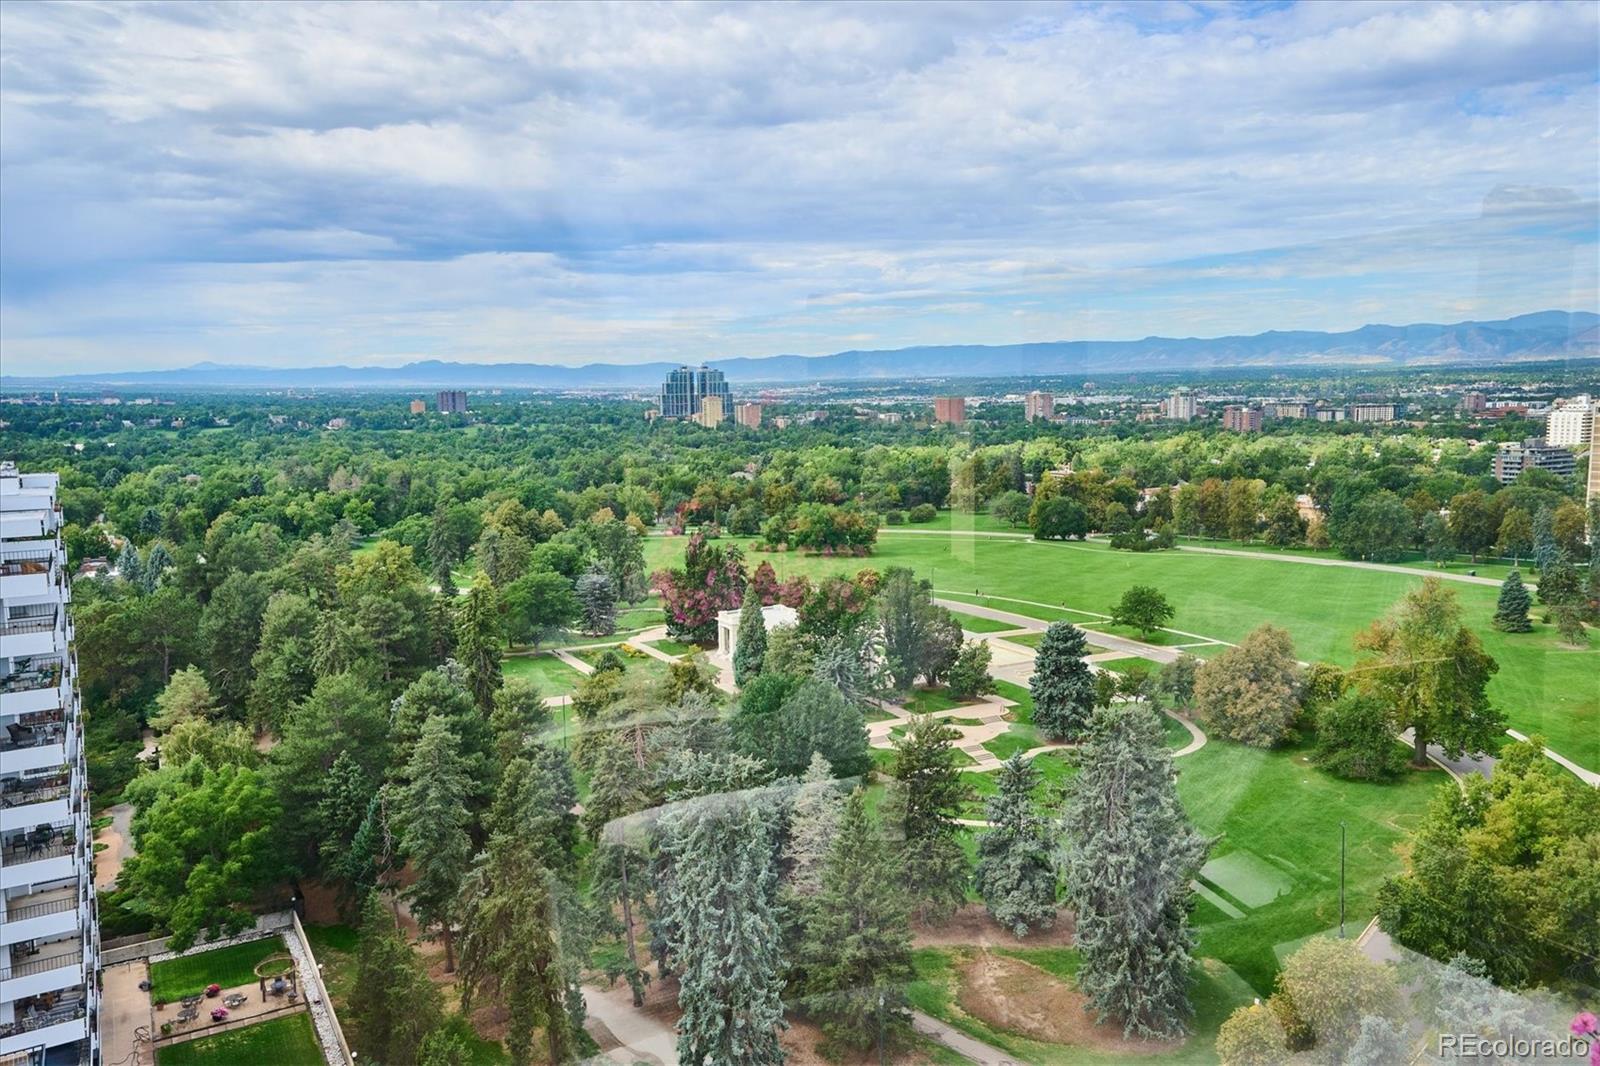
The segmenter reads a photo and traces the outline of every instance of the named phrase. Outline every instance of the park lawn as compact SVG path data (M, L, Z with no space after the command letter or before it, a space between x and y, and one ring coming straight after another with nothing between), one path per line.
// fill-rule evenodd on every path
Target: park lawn
M343 1009L356 978L356 957L359 935L358 930L348 925L336 924L332 925L308 925L304 927L312 953L322 968L322 979L337 1011Z
M1011 623L968 614L961 612L952 612L953 616L964 630L975 633L992 633L1019 628Z
M900 704L909 712L915 714L928 714L970 705L976 701L959 699L952 696L944 688L930 689L923 688L914 691Z
M697 645L686 644L670 639L664 638L647 643L669 655L680 657L701 651Z
M1031 725L1013 723L1007 732L984 743L983 747L993 753L998 759L1005 761L1013 755L1039 746L1045 742Z
M880 526L879 532L892 534L898 530L916 530L947 531L954 530L958 533L968 531L1016 533L1026 537L1032 536L1026 524L1015 526L985 511L975 512L945 509L939 511L935 519L924 523L909 523L899 526Z
M584 675L550 653L510 656L502 660L503 677L524 677L534 681L542 697L571 696Z
M597 664L608 651L614 651L622 660L626 675L632 677L643 677L653 683L660 682L666 678L670 664L645 653L629 654L617 647L616 649L594 649L582 650L574 653L576 657L592 666Z
M1011 720L1028 725L1032 724L1034 707L1031 693L1027 687L1008 681L997 679L995 684L996 694L1011 701L1015 704L1007 710Z
M212 982L227 988L256 983L255 966L272 955L288 953L282 936L274 936L154 963L150 966L151 1000L172 1003L186 996L202 993ZM291 967L286 960L283 973Z
M1354 936L1375 913L1379 885L1401 869L1400 849L1420 821L1439 787L1455 787L1444 772L1410 772L1392 784L1342 781L1310 765L1304 746L1265 752L1213 738L1204 748L1176 762L1179 794L1191 819L1202 833L1217 837L1199 883L1242 915L1230 918L1209 899L1195 914L1200 954L1222 960L1265 997L1269 994L1281 957L1308 936L1337 930L1339 918L1340 823L1347 824L1347 931Z
M1156 646L1170 646L1193 642L1193 637L1166 630L1157 630L1147 634L1129 626L1088 621L1081 624L1088 634L1101 632Z
M1420 551L1406 551L1399 560L1383 564L1435 573L1470 574L1502 580L1514 569L1520 569L1526 578L1532 564L1526 556L1514 563L1511 559L1485 556L1475 563L1468 555L1458 554L1442 566L1425 558ZM1303 547L1276 547L1260 541L1245 542L1184 536L1179 538L1179 547L1192 546L1247 551L1268 555L1348 561L1335 549L1315 549Z
M1097 666L1105 671L1121 675L1127 673L1135 667L1143 668L1146 672L1153 675L1159 672L1164 664L1139 656L1122 656L1115 659L1100 660L1091 665Z
M1002 639L1008 642L1027 647L1037 649L1042 641L1045 634L1041 631L1006 636Z
M1218 1062L1214 1047L1217 1030L1234 1009L1252 1002L1250 987L1214 960L1199 960L1191 971L1190 998L1195 1011L1190 1038L1178 1048L1148 1055L1100 1050L1082 1046L1047 1043L995 1027L961 1008L959 969L982 948L964 947L921 948L912 953L915 976L907 991L913 1006L980 1040L1000 1048L1023 1062L1069 1066L1118 1063L1128 1064L1159 1063L1210 1064ZM999 953L1022 961L1057 979L1075 985L1079 959L1073 949L1009 947L996 949Z
M236 1030L160 1048L157 1056L158 1066L241 1066L245 1064L271 1064L275 1066L321 1066L325 1061L308 1012L302 1011L289 1016L258 1023Z
M1301 565L1278 560L1177 551L1142 553L1116 552L1101 544L970 537L881 537L870 563L875 570L902 565L931 580L943 598L975 602L1047 621L1063 618L1080 622L1108 612L1128 587L1142 583L1160 588L1176 611L1171 628L1235 643L1267 621L1290 631L1299 658L1351 666L1357 657L1352 639L1426 576L1358 568ZM1600 657L1590 650L1564 648L1544 627L1532 634L1503 634L1489 626L1498 592L1494 586L1448 582L1459 598L1464 618L1501 666L1490 686L1491 699L1506 712L1509 725L1527 734L1541 733L1549 746L1581 765L1600 771ZM759 557L771 562L780 580L802 572L817 576L854 573L864 560L805 557L795 553L768 553ZM647 550L652 565L681 565L682 538L652 538Z

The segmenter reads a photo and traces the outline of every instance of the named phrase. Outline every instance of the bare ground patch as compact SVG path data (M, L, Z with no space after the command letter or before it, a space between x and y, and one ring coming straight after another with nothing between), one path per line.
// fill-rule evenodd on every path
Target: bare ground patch
M1183 1043L1133 1040L1125 1038L1117 1025L1096 1023L1093 1013L1085 1009L1085 998L1077 988L1026 962L986 950L978 950L960 969L960 986L956 1000L963 1010L994 1028L1047 1043L1090 1048L1117 1053L1157 1054L1176 1050Z
M1036 931L1021 939L1014 936L1010 930L995 922L981 903L968 903L958 910L949 922L938 925L913 924L913 945L917 948L973 945L987 947L1063 947L1072 945L1074 928L1073 915L1068 911L1059 911L1054 925L1049 929Z

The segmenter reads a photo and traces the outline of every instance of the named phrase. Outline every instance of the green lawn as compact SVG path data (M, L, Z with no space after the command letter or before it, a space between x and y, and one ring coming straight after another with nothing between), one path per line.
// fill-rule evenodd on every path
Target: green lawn
M535 682L542 697L570 696L584 675L551 654L544 654L509 656L502 661L503 674L506 678L525 677Z
M1378 885L1401 867L1400 847L1419 822L1438 787L1454 787L1443 772L1411 772L1392 785L1342 781L1309 765L1306 749L1256 750L1213 738L1204 748L1176 762L1179 793L1191 818L1202 832L1218 837L1199 880L1202 886L1238 914L1230 916L1204 892L1195 916L1201 954L1221 959L1266 997L1282 955L1304 938L1337 929L1339 914L1340 822L1347 826L1347 931L1354 936L1375 913Z
M679 657L703 650L695 645L685 644L674 640L662 638L648 643L654 647L670 655Z
M618 649L592 649L575 652L576 657L591 665L597 665L607 651L613 651L622 659L625 671L630 677L641 676L653 682L664 680L669 669L668 663L642 652L630 655Z
M1263 621L1289 629L1300 658L1350 665L1355 659L1353 636L1381 615L1423 576L1357 568L1295 565L1272 559L1183 552L1120 553L1098 544L952 536L883 536L868 563L880 571L895 565L910 567L948 598L976 602L1044 620L1090 621L1085 612L1107 613L1129 586L1146 583L1161 588L1176 611L1171 628L1236 642ZM1550 746L1580 764L1600 771L1600 661L1592 634L1590 650L1566 649L1546 626L1531 634L1504 634L1490 628L1497 588L1451 581L1467 619L1501 667L1489 690L1515 729L1544 735ZM781 579L803 572L815 576L855 572L864 560L805 557L793 552L764 554ZM680 563L685 538L651 538L646 550L648 567Z
M271 937L154 963L150 968L151 992L152 999L170 1003L201 992L214 982L225 988L254 983L257 979L253 968L271 955L287 953L287 948L281 936ZM283 969L288 970L291 965L285 962Z
M1015 624L960 612L952 612L953 616L963 629L975 633L987 633L998 632L1017 628Z
M305 932L313 954L322 968L323 981L337 1010L342 1008L354 984L356 954L359 931L347 925L306 925Z
M275 1066L322 1066L325 1060L308 1013L303 1011L292 1015L263 1022L232 1031L161 1048L157 1057L159 1066L243 1066L247 1064L271 1064Z
M957 699L943 689L917 689L902 702L902 706L908 711L914 714L928 714L969 705L977 701Z

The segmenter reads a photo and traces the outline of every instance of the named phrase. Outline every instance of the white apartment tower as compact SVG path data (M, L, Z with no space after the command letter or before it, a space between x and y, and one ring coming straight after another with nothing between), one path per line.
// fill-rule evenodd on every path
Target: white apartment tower
M1595 405L1588 393L1574 398L1556 401L1549 411L1545 443L1565 447L1582 447L1589 442L1595 414Z
M1197 404L1193 394L1185 390L1179 390L1171 394L1163 404L1163 415L1171 420L1192 421L1197 415Z
M0 1052L0 1063L45 1066L99 1062L96 1026L98 942L83 732L72 625L66 609L71 597L55 474L19 474L13 463L0 463Z

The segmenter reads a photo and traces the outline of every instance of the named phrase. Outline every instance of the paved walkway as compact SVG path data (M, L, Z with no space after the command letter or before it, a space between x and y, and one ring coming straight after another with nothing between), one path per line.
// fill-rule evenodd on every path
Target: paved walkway
M980 1066L1024 1066L1006 1052L978 1040L931 1016L919 1011L912 1011L913 1029L918 1033L930 1038L957 1052Z
M584 988L587 1018L602 1025L621 1046L608 1055L598 1056L590 1062L597 1062L604 1059L629 1064L645 1063L651 1066L678 1066L677 1035L671 1027L644 1011L634 1009L630 1002L608 994L603 990Z
M1498 587L1503 583L1498 579L1452 573L1444 571L1389 564L1252 551L1179 544L1176 549L1185 552L1220 555L1312 565L1374 570L1414 577L1434 576L1444 580ZM1530 588L1537 588L1533 583L1527 582Z
M133 855L131 820L134 810L131 804L121 803L108 808L105 813L111 817L111 823L96 834L95 844L107 844L106 848L95 853L94 864L94 882L97 891L106 891L114 886L124 862Z
M1543 749L1546 756L1573 773L1591 787L1600 787L1600 774L1586 769L1576 764L1551 749L1547 747ZM1518 741L1527 742L1529 738L1521 732L1507 728L1506 733Z
M149 994L138 986L148 978L148 964L144 959L105 967L102 972L102 990L98 1016L101 1034L101 1060L104 1066L154 1066L155 1054L152 1038L154 1031L153 1016Z

